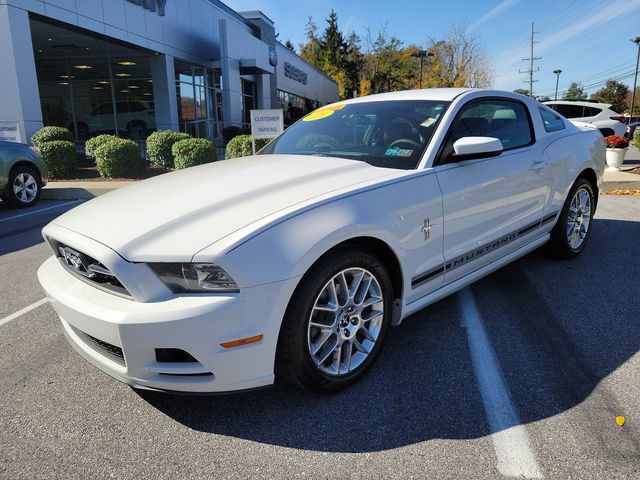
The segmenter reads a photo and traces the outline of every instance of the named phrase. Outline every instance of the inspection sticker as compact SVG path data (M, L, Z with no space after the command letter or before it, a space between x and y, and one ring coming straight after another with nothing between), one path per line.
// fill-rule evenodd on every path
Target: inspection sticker
M337 105L326 107L321 108L314 111L302 119L306 122L319 120L331 116L334 112L343 109L348 105L342 103L341 105Z
M392 147L394 148L389 148L386 150L384 155L387 156L410 157L413 154L414 150L410 149L401 149L397 147Z

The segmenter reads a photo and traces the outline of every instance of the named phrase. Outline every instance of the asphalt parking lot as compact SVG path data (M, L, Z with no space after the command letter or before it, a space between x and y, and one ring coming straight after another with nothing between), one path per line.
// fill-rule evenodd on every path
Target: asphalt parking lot
M45 301L36 279L36 270L50 253L40 237L41 226L77 203L42 201L32 210L14 212L0 206L0 478L411 478L640 478L640 197L602 196L589 246L577 260L566 262L549 260L538 251L415 315L391 331L385 350L366 378L352 388L332 397L300 392L282 384L262 391L226 396L188 397L136 391L92 368L67 345L54 312ZM616 425L616 416L625 416L624 427Z

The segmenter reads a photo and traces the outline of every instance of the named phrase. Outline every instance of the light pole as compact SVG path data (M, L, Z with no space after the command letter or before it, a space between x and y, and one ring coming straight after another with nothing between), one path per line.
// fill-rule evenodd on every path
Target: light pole
M556 79L556 85L555 92L554 101L557 100L558 88L559 81L559 77L562 72L562 70L558 69L556 70L554 70L553 73L556 74L557 78Z
M632 98L630 110L630 114L629 123L633 122L633 117L635 100L637 84L638 71L638 67L640 63L640 35L631 40L633 42L638 46L638 51L636 65L632 94Z
M419 88L422 89L423 66L424 59L428 57L432 57L435 55L434 54L425 50L419 50L411 54L412 57L420 58L420 71Z

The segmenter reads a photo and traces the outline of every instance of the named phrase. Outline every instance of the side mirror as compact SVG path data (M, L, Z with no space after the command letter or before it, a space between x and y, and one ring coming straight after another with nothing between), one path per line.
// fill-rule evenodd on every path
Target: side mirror
M470 159L477 159L498 156L503 152L503 145L499 139L491 137L481 137L462 137L453 144L454 153L450 156L452 161L460 161Z

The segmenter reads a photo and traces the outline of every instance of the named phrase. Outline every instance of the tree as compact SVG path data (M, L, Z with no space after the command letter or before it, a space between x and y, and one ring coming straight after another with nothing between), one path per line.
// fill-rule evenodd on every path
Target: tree
M636 89L634 112L634 117L640 116L640 86L636 88ZM633 92L631 88L626 96L625 101L626 107L626 111L630 112Z
M587 96L582 87L576 82L572 82L567 89L562 98L564 100L574 100L572 101L581 100L586 100Z
M295 53L295 48L292 42L288 39L287 39L284 44L284 46L290 50Z
M429 51L434 54L431 64L432 68L427 71L427 85L435 87L461 87L484 88L491 86L493 75L493 67L481 46L479 37L475 34L469 32L464 26L454 25L448 35L444 40L429 39Z
M307 61L322 70L338 84L340 98L348 98L359 85L359 75L362 62L362 58L359 46L359 39L354 32L347 39L339 28L337 13L332 9L329 16L326 20L327 25L321 36L317 36L317 27L310 16L306 28L307 43L301 46L300 55Z
M591 100L595 100L601 103L606 103L611 104L611 108L618 113L623 113L627 107L626 101L626 97L630 90L628 86L615 80L608 80L605 86L596 92L591 96Z
M512 92L515 93L526 96L529 96L529 90L527 89L516 89Z

